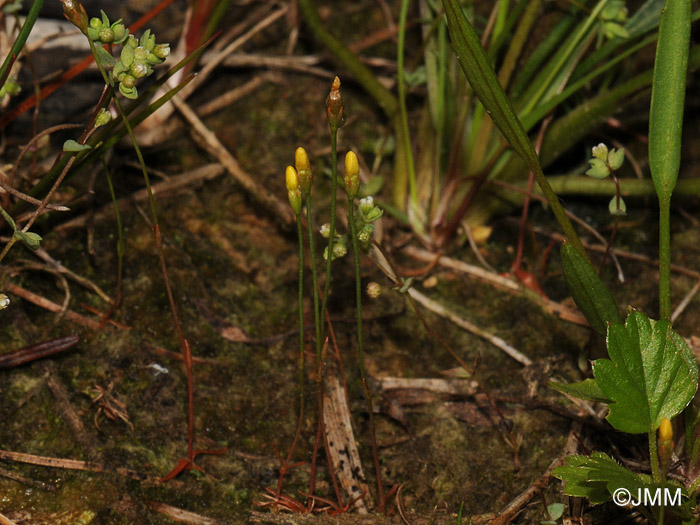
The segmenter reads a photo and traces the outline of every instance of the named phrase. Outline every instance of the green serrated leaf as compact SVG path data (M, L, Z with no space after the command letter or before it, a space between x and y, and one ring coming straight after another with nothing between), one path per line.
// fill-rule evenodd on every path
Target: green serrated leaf
M611 499L612 493L619 488L624 488L634 494L639 489L652 486L650 477L636 474L622 466L605 454L600 452L593 452L591 456L575 455L566 458L567 465L554 469L553 475L565 482L564 493L571 496L586 497L593 504L603 503Z
M65 141L63 145L63 151L68 152L78 152L86 150L91 148L91 146L87 144L81 144L74 140L70 139Z
M638 311L629 315L625 326L615 323L609 325L607 339L609 359L597 359L593 365L593 374L602 392L612 400L607 420L618 430L630 433L648 433L656 430L663 418L671 419L682 411L691 401L697 389L698 381L698 368L691 350L682 338L672 330L670 321L652 321Z
M581 382L569 384L550 382L549 386L559 391L577 398L596 402L609 403L613 400L605 395L598 385L595 379L590 378Z

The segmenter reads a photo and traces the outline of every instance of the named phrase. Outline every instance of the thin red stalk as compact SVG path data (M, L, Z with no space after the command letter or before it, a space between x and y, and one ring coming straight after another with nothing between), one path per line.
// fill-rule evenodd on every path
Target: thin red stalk
M317 429L314 443L314 447L312 455L312 459L310 475L309 492L309 500L307 506L309 513L313 508L314 501L313 497L315 488L315 483L317 464L317 458L318 450L321 439L321 433L323 429L323 423L322 410L323 410L322 395L321 394L319 404L319 411ZM322 382L317 381L317 387L322 389ZM317 365L317 377L320 377L320 371Z

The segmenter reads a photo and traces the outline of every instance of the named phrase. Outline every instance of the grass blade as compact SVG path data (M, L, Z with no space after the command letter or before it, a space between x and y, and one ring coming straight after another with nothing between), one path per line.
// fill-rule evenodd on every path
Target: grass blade
M537 155L520 121L517 117L511 103L500 84L475 31L462 12L457 0L443 0L453 47L459 62L473 90L479 98L490 117L512 147L525 161L535 177L550 205L562 229L574 247L585 256L585 251L570 221L542 172Z

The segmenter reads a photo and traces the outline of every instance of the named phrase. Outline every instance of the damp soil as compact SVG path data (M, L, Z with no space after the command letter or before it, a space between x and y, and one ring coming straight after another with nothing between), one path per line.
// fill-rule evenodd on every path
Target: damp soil
M157 199L164 250L180 321L194 356L194 447L223 454L198 454L196 463L202 470L190 470L169 481L159 482L188 453L187 380L155 248L146 202L134 202L122 214L125 248L122 300L110 323L97 331L55 316L13 295L11 307L0 312L0 347L4 352L52 338L78 334L81 342L58 356L0 372L0 448L5 451L86 462L104 467L102 472L0 459L0 512L19 523L173 524L162 509L164 504L207 517L211 523L401 523L394 495L387 504L389 514L304 516L272 511L269 491L277 487L281 462L294 440L297 423L297 319L298 253L293 225L283 224L226 174ZM437 266L415 280L415 288L526 354L534 363L526 368L486 341L429 312L421 311L430 327L467 362L477 364L475 376L483 386L476 395L436 399L416 390L411 404L376 395L376 437L384 486L400 487L401 505L410 523L457 523L460 510L465 521L485 522L538 479L563 451L572 428L575 405L546 386L549 381L577 381L586 376L588 359L605 351L588 329L556 318L525 296L515 296L456 271ZM248 172L271 193L285 200L283 171L299 144L308 148L317 175L329 170L328 139L323 104L330 81L299 74L285 74L205 121ZM362 281L382 283L383 294L363 307L366 364L369 377L444 378L459 366L368 256L362 258ZM354 318L354 277L349 258L334 262L329 309L345 374L353 429L369 487L376 487L369 420L361 388ZM43 247L55 258L114 297L117 288L116 222L99 214L84 227L61 227L65 216L42 223ZM343 87L349 119L340 136L340 148L364 150L390 133L378 109L357 86L348 81ZM656 316L656 269L648 263L622 260L626 283L620 284L609 266L604 274L622 308L630 305ZM169 177L211 162L184 131L146 153L148 165ZM317 419L314 403L309 403L282 494L302 502L308 489ZM568 292L549 238L532 234L526 244L526 262L550 298L567 302ZM66 291L52 273L26 265L32 255L17 245L10 256L11 282L61 304ZM639 201L617 236L618 247L653 256L656 239L653 209ZM497 272L507 273L517 240L516 214L493 218L491 235L479 250ZM647 449L644 441L582 426L575 432L582 446L608 450L612 447L642 462ZM695 220L677 214L673 243L675 261L692 269L699 267L700 230ZM520 524L545 520L544 503L563 502L574 515L582 505L562 495L559 481L547 482L515 520ZM389 215L383 219L384 243L400 270L417 270L426 265L402 254L409 230ZM120 198L141 188L129 147L120 145L112 170ZM191 99L194 106L250 79L256 71L227 71ZM96 320L84 307L106 311L110 306L94 294L70 282L70 308ZM700 303L694 298L675 326L682 335L693 336L700 321ZM598 202L570 201L578 214L601 228L609 223ZM335 500L325 454L318 453L317 496ZM328 178L319 175L317 225L328 220ZM626 517L616 508L605 506L585 510L587 523ZM306 389L315 398L313 336L307 332ZM671 286L675 304L691 286L694 279L676 273ZM455 243L444 254L479 265L470 249ZM536 208L532 223L550 232L553 222L546 209ZM99 183L93 206L107 205L110 197ZM305 307L307 324L312 322L311 289L307 279ZM87 186L87 176L69 182L77 195ZM385 159L378 172L389 180L391 167ZM74 215L90 214L90 209L79 205ZM491 407L488 395L499 405L500 415Z

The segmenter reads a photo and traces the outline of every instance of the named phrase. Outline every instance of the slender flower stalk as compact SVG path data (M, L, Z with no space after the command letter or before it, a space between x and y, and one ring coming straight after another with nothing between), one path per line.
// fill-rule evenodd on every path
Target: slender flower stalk
M304 325L303 302L304 270L304 256L303 229L301 211L301 189L299 183L299 177L298 172L291 166L287 166L285 174L286 184L290 204L295 213L297 226L299 257L298 282L298 309L299 345L298 368L299 394L299 427L303 418L305 394L304 389Z
M315 333L317 345L321 344L322 338L321 334L322 326L320 317L318 279L312 216L312 205L311 192L313 177L307 153L303 147L298 147L295 153L295 164L299 177L299 184L301 188L306 209L307 234L308 238L312 275L314 314Z
M333 81L330 92L326 100L327 116L331 137L331 192L330 215L330 223L328 253L326 261L326 275L323 294L321 310L321 315L325 314L330 288L331 265L333 257L333 247L335 239L336 223L337 166L337 132L344 122L345 118L343 101L340 89L340 79L336 76ZM323 365L322 361L321 350L325 332L323 324L321 330L321 336L317 341L317 360L319 365Z
M344 122L344 109L340 87L340 78L335 77L326 101L327 116L331 137L331 198L330 211L329 244L327 249L325 282L323 292L322 303L319 313L320 317L324 315L326 311L330 288L331 266L334 252L335 228L337 181L337 132ZM320 323L317 329L316 352L316 373L318 416L318 425L312 461L312 473L309 490L310 495L313 496L315 484L316 452L322 439L324 406L323 383L323 373L325 365L325 354L323 350L325 339L325 323ZM311 244L312 235L309 235Z
M348 218L354 258L355 276L358 359L361 376L363 392L366 400L369 417L372 440L373 459L375 464L379 506L379 511L384 513L384 494L376 437L372 397L367 383L364 356L362 313L362 290L360 260L360 253L357 228L355 223L354 202L360 185L358 160L355 152L349 151L345 158L345 175L344 180L348 201Z

